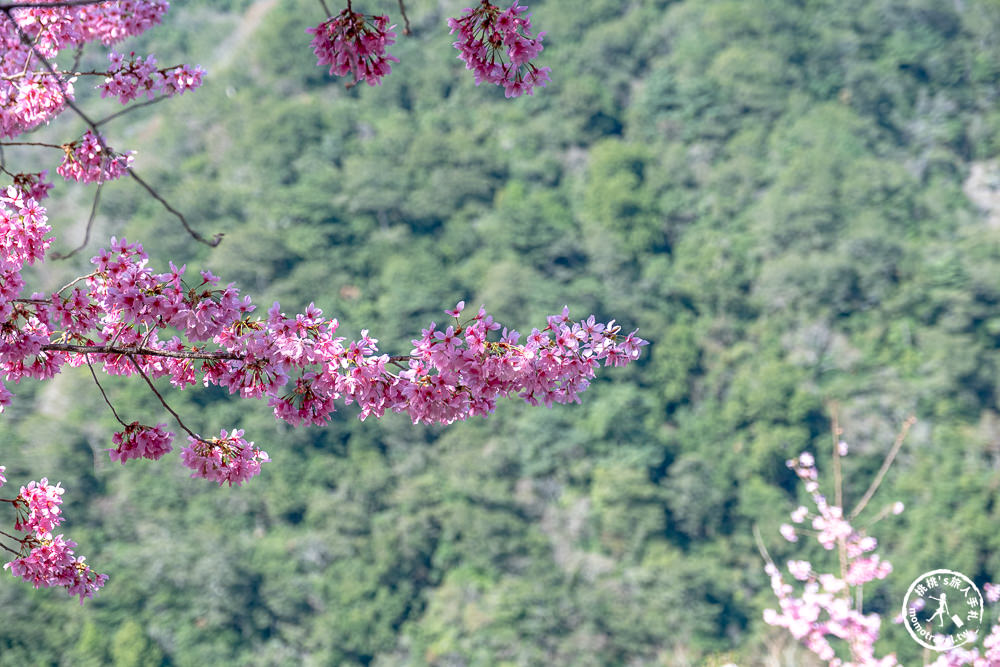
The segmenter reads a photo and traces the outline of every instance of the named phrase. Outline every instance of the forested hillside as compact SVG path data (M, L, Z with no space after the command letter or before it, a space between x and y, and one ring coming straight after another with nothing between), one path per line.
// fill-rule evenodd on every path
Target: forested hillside
M177 2L163 25L119 50L153 51L161 62L200 62L208 71L203 90L126 116L105 129L111 143L137 148L136 165L203 235L226 234L216 250L196 243L133 182L108 183L90 245L70 261L46 264L34 280L50 289L81 273L111 234L143 242L158 268L170 260L235 281L259 303L297 312L313 301L351 333L367 327L388 353L407 354L421 329L461 299L525 333L567 303L573 314L616 318L652 342L638 363L603 373L581 404L544 409L502 403L493 417L442 427L413 426L403 415L360 422L348 407L329 426L294 429L276 422L266 404L234 401L222 390L193 388L175 396L174 407L207 432L239 424L274 460L253 483L232 490L194 479L172 459L113 464L106 453L116 423L85 371L69 372L42 386L25 383L0 421L0 455L13 486L40 468L67 487L66 525L94 565L112 577L100 595L81 609L61 591L36 591L10 578L0 582L0 665L607 665L808 663L810 656L761 618L773 598L751 530L757 523L776 561L804 555L830 563L835 554L781 540L777 529L804 497L784 461L808 449L828 468L831 414L836 411L852 451L844 470L847 502L863 494L907 416L918 418L871 509L902 500L908 509L872 528L895 572L865 591L865 609L883 613L883 648L916 665L920 649L892 619L914 577L936 567L961 571L979 583L1000 580L1000 163L1000 4L993 0L536 0L529 5L547 46L538 61L552 68L552 83L529 97L505 101L502 89L475 85L451 44L445 21L466 5L452 0L407 2L414 33L389 49L401 61L381 86L346 88L317 65L304 30L325 18L315 0ZM58 184L48 209L62 251L80 241L92 191ZM110 380L108 389L121 413L168 421L155 398ZM71 137L72 119L42 131ZM91 94L89 103L111 111L117 103ZM361 10L397 12L388 0Z

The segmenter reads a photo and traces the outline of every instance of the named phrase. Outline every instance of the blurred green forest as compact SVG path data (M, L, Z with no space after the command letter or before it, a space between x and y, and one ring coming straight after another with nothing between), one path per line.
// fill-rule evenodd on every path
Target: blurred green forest
M53 382L21 385L0 424L0 456L13 486L44 474L66 486L66 532L110 583L82 608L60 591L36 591L13 579L0 583L0 665L564 665L811 664L786 633L763 624L762 609L775 605L751 531L757 523L776 561L802 557L834 566L818 545L786 543L776 529L806 497L783 462L803 450L815 451L828 485L831 413L836 409L852 454L843 462L848 507L863 495L907 415L918 419L868 514L900 499L908 510L871 528L895 572L865 591L865 610L883 613L881 649L915 665L920 649L892 619L914 577L937 567L961 571L979 583L1000 580L1000 394L1000 3L996 0L534 0L534 27L547 32L540 64L552 67L552 83L531 97L505 101L501 88L476 87L451 45L445 21L466 6L453 0L407 2L414 33L389 49L400 60L382 86L347 89L316 65L304 30L325 18L315 0L178 2L164 24L119 49L155 53L162 64L200 63L210 71L202 91L131 113L105 129L111 146L138 149L136 168L205 235L227 235L214 251L191 241L175 220L131 181L108 184L90 246L72 261L46 263L32 279L50 289L87 270L87 260L112 234L143 242L158 267L171 260L234 280L265 309L276 299L291 313L313 301L351 333L367 327L389 353L405 353L420 329L462 299L524 333L567 304L576 317L614 318L652 341L637 365L603 371L580 405L542 409L509 402L492 417L446 427L413 426L400 415L362 422L346 407L327 428L292 429L275 421L267 407L203 388L172 393L172 405L200 432L240 426L275 459L253 483L232 490L189 478L175 458L118 466L107 457L115 422L85 372L66 371ZM80 242L92 190L59 184L49 209L61 251ZM134 383L107 381L122 416L173 423L157 402ZM65 141L84 128L66 117L46 130ZM96 116L118 103L80 92ZM354 8L397 14L395 1Z

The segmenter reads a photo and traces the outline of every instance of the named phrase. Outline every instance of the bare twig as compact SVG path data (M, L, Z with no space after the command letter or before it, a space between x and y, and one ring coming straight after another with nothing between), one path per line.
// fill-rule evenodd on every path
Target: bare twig
M174 418L180 427L196 440L204 442L203 438L188 428L184 423L176 412L169 406L155 387L150 379L141 368L132 355L127 355L129 359L154 394L159 400L163 406Z
M325 0L319 0L320 3L322 7L328 18L333 16L326 3Z
M404 0L398 0L398 4L400 12L404 20L404 27L403 34L407 36L413 35L412 34L411 26L405 9Z
M124 427L129 427L120 417L110 401L97 377L90 360L89 355L85 355L86 362L94 381L106 403L112 412L117 421Z
M769 554L762 538L758 524L754 523L752 527L752 530L756 544L761 555L768 564L773 566L774 564L772 559Z
M96 274L92 272L92 273L82 276L76 278L59 289L53 294L61 294L65 290L82 280L84 280Z
M178 211L174 208L147 183L141 178L137 174L133 168L129 167L127 170L130 176L144 188L151 196L162 204L164 208L177 217L181 222L185 229L191 237L202 243L211 247L215 247L219 245L224 235L223 233L216 233L212 240L208 240L190 226L185 217Z
M169 98L166 96L162 96L153 99L133 104L100 120L95 123L95 126L100 126L105 124L116 118L120 117L137 109L155 104Z
M832 417L831 422L831 431L833 443L834 476L835 492L835 503L837 507L843 507L842 477L840 447L841 438L843 431L839 425L836 405L831 405L830 409Z
M916 422L916 417L912 415L905 420L893 445L871 485L850 515L848 519L852 520L861 512L870 500L880 485L883 479L904 441L908 432Z
M97 213L101 192L105 182L101 179L97 184L93 200L90 214L86 224L84 238L80 245L66 253L54 252L49 256L55 260L68 259L84 248L88 244L91 231Z

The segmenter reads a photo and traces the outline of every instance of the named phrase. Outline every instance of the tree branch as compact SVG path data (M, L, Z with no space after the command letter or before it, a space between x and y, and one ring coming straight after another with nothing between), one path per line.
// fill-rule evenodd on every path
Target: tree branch
M190 226L183 214L176 210L147 183L141 178L137 174L133 168L129 167L127 170L130 176L144 188L151 196L162 204L164 208L177 217L181 222L187 232L196 240L211 247L215 247L219 245L224 235L223 233L216 233L212 240L208 240Z
M94 381L106 403L111 410L116 419L122 426L126 427L128 426L120 417L112 404L108 398L102 386L99 382L88 355L85 355L86 362Z
M128 358L147 384L150 389L159 400L163 406L174 418L180 427L196 440L201 442L205 442L203 438L188 428L184 423L176 412L169 406L155 387L150 379L141 368L132 355L129 353Z

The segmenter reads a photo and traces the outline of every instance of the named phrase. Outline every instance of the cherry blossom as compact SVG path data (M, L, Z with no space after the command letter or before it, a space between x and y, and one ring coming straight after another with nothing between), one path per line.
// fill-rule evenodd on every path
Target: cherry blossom
M110 450L110 458L114 461L120 461L123 465L130 459L147 458L155 461L173 449L171 444L174 433L165 431L166 424L159 424L155 427L145 426L136 421L126 426L125 430L114 434L113 441L116 447Z
M347 84L349 88L362 80L373 86L380 84L382 78L391 71L390 62L400 62L385 49L394 43L396 35L392 30L396 26L388 26L388 16L368 16L354 12L349 8L306 32L315 36L311 43L320 66L330 65L330 74L341 76L351 73L355 80Z
M66 179L86 183L99 182L117 179L124 175L133 162L133 151L117 154L105 148L103 137L99 137L88 129L81 139L66 145L64 159L56 171Z
M542 40L545 33L531 34L530 15L524 15L528 8L517 5L517 1L508 9L502 10L487 0L483 0L478 7L465 9L461 18L451 18L447 21L453 35L457 31L459 39L453 44L460 52L459 57L474 74L476 85L486 82L504 86L506 98L517 97L523 94L532 95L535 86L545 86L549 80L550 68L536 66L531 62L543 49Z

